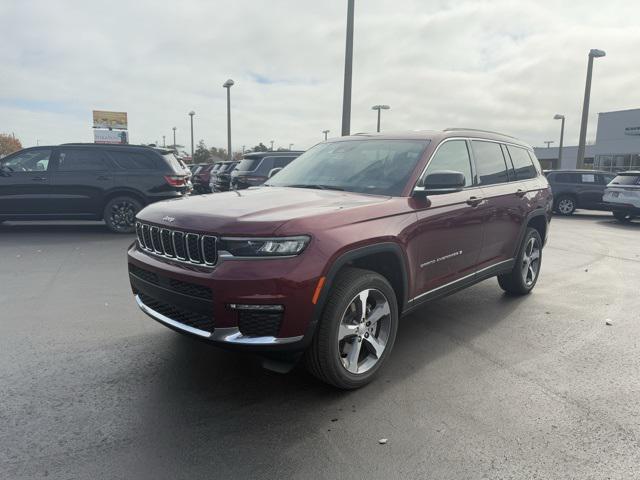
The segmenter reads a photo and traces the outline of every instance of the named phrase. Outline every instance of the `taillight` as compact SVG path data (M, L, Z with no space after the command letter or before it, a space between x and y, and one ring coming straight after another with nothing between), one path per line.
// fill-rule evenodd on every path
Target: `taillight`
M164 177L166 181L170 186L177 187L181 187L186 185L186 177L184 176L172 175L166 175L168 176L164 176Z

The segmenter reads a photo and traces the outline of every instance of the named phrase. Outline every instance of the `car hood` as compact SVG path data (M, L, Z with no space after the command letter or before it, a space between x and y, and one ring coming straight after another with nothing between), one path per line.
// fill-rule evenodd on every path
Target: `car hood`
M217 193L160 202L149 205L137 214L139 220L173 228L229 235L261 235L274 234L286 224L288 228L282 234L305 233L309 228L356 222L382 215L388 208L379 208L390 201L391 197L367 195L340 191L277 187L264 187L253 189Z

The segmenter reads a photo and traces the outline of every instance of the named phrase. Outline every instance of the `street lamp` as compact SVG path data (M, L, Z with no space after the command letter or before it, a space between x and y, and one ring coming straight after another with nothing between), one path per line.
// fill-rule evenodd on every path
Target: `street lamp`
M167 148L166 147L165 135L162 136L163 140L163 147Z
M176 145L176 131L177 127L173 127L173 144L174 150L177 150Z
M377 132L380 132L380 130L381 110L386 110L390 109L390 105L374 105L371 110L377 110Z
M327 139L327 134L331 131L329 130L323 130L324 138L325 142Z
M354 17L354 0L348 0L347 21L346 37L345 60L344 78L343 101L342 124L342 136L346 136L350 135L351 94L352 86L352 74L353 52Z
M550 148L550 146L553 142L554 144L554 141L545 141L542 143L544 143L548 146L545 148Z
M607 54L604 51L596 49L591 49L588 56L588 64L586 81L584 98L582 115L580 133L576 168L582 166L584 162L584 158L586 139L586 135L590 96L591 85L593 65L593 59L603 57Z
M189 112L190 119L190 123L191 131L190 130L191 136L191 160L193 163L194 151L194 143L193 124L193 118L195 114L195 110L194 112L193 110Z
M560 114L556 114L553 118L557 120L560 119L561 121L561 128L559 145L558 164L557 168L561 168L562 162L563 137L564 136L565 116Z
M289 150L291 151L294 144L292 143L290 143L289 146Z
M274 140L272 140L270 141L271 147L271 151L273 151Z
M230 161L232 160L231 141L231 127L230 104L230 88L234 85L234 81L232 79L228 79L222 86L227 89L227 121L228 159Z

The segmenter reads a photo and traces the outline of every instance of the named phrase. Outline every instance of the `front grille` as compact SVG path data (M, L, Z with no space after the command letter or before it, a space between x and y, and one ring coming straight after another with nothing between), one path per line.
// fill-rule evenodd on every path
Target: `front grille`
M194 233L186 233L182 231L154 226L136 221L136 232L139 246L146 251L160 256L198 265L214 266L217 261L217 239L213 236Z
M146 294L139 293L140 300L147 306L157 312L175 321L204 331L213 332L215 327L213 317L209 315L204 315L200 313L191 311L154 298Z
M280 327L282 321L283 313L279 312L239 311L239 317L238 326L241 333L246 336L270 336L277 337L279 333Z
M133 264L129 264L129 272L141 279L153 284L182 294L200 298L211 301L212 299L212 293L210 288L200 285L187 282L155 273L139 267Z

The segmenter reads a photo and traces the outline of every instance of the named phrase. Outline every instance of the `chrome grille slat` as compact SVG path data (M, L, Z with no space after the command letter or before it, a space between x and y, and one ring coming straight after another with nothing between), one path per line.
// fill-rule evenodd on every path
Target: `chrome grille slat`
M137 241L141 249L154 255L194 265L213 266L217 263L217 236L205 235L146 224L141 222L136 222Z

